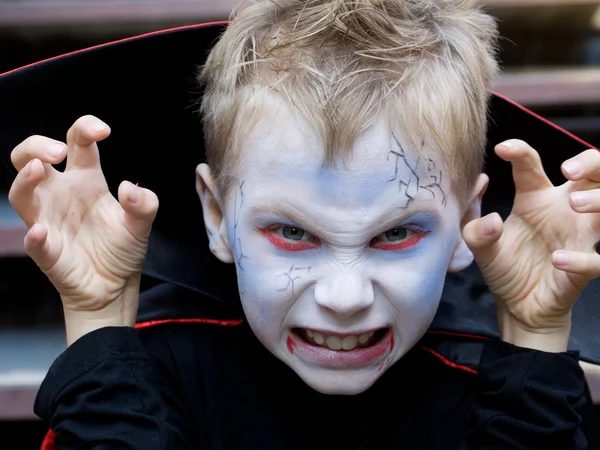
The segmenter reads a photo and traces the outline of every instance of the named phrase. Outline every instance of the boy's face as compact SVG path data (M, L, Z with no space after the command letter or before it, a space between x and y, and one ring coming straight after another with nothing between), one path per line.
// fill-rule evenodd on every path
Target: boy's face
M461 270L473 260L460 237L461 210L439 161L419 158L416 152L402 145L401 136L394 135L382 121L359 137L347 164L332 169L323 165L323 147L317 135L287 111L281 110L275 123L260 123L246 142L242 155L245 159L226 206L219 201L208 166L199 166L199 189L213 252L222 260L236 263L241 300L249 324L264 346L289 366L311 387L326 394L355 394L366 390L393 364L414 346L429 326L437 309L447 270Z

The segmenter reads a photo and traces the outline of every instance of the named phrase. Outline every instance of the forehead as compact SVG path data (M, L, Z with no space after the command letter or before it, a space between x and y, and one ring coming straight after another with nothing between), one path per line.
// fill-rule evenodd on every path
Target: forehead
M274 126L260 126L253 133L243 150L245 163L241 174L250 177L260 175L266 183L297 180L302 180L320 192L333 194L337 191L351 193L383 189L390 176L390 137L382 122L356 140L353 151L344 160L334 164L325 164L324 145L319 135L297 119L289 117L284 118L280 117Z
M318 203L334 203L340 207L356 208L374 205L376 200L380 205L382 197L402 207L417 200L431 202L435 200L442 205L450 191L438 160L425 157L405 144L400 134L391 131L387 120L381 119L357 138L351 151L344 160L336 164L325 164L324 144L320 136L304 121L285 107L279 105L258 122L246 140L241 150L242 163L238 176L246 182L246 186L269 192L269 196L289 196L309 198Z

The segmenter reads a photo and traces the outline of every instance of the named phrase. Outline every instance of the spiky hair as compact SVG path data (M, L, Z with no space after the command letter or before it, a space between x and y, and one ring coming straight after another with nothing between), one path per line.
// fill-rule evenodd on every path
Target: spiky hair
M408 146L419 152L430 151L440 155L458 198L468 196L483 165L490 88L498 71L496 57L497 27L494 19L469 0L256 0L243 2L234 12L231 23L213 48L198 78L205 90L201 108L208 161L216 175L219 188L228 192L228 179L239 166L239 150L250 129L257 122L265 97L275 95L281 97L319 133L324 143L326 163L340 161L352 151L355 138L379 118L386 117L392 129L400 134Z

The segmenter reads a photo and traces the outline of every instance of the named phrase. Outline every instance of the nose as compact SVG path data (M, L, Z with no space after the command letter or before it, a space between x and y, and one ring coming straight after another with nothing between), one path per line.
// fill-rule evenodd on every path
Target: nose
M344 318L349 318L361 311L370 307L374 301L374 290L371 281L367 278L354 273L349 273L339 273L319 282L315 286L314 296L316 303L322 307L327 309Z

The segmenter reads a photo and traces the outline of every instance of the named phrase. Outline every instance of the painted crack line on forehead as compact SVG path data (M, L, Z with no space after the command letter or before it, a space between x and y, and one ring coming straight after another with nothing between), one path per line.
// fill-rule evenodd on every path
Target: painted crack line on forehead
M407 209L414 200L421 189L429 191L435 201L437 198L436 191L441 195L441 204L445 208L447 204L447 199L444 191L441 186L443 178L442 170L437 168L435 161L430 158L425 158L419 155L415 162L411 164L404 148L395 134L392 134L395 146L387 155L387 161L395 157L394 175L388 182L397 182L400 192L404 197L405 203L398 208L403 209ZM405 181L404 179L399 178L400 166L403 165L410 171L409 179ZM422 170L426 171L425 177L421 177L418 173ZM422 150L425 144L423 139L421 147ZM423 168L423 161L427 164L426 168Z

